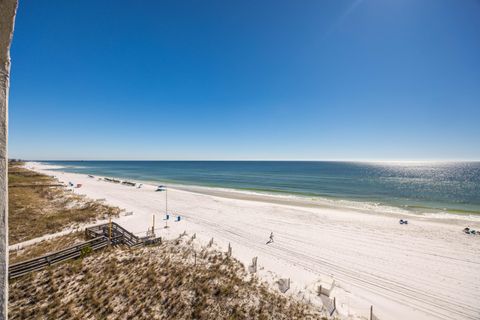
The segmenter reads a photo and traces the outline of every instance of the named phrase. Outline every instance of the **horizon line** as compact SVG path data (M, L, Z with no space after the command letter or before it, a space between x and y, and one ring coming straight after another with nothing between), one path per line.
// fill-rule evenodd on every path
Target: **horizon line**
M8 160L17 160L27 162L37 162L60 161L68 162L91 161L112 161L110 162L119 161L136 161L140 162L145 161L159 161L157 162L166 161L164 162L170 161L185 162L189 161L196 162L241 162L239 161L248 162L256 162L254 161L263 162L363 162L402 163L418 163L435 162L439 163L444 162L480 162L480 159L410 159L406 160L376 159L32 159L10 158Z

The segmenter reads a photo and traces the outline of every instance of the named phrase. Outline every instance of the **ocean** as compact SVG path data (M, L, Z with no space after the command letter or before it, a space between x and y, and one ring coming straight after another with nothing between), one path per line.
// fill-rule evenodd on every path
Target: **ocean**
M280 195L305 197L328 201L340 204L347 204L364 208L424 214L455 214L480 216L480 162L339 162L317 161L42 161L42 163L59 166L57 170L127 179L157 184L171 184L233 189L244 191Z

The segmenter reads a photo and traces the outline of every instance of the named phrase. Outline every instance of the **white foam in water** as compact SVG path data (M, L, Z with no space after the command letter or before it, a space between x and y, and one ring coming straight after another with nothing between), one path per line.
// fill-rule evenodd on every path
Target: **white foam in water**
M171 185L181 188L185 188L189 190L205 190L208 194L208 190L225 192L230 193L238 193L248 195L265 197L265 196L278 199L305 201L324 206L335 207L340 209L345 208L364 211L373 211L381 213L388 213L410 215L417 215L422 213L409 211L399 207L395 207L373 202L365 202L340 199L331 199L315 196L308 196L288 194L283 194L237 189L196 186Z
M469 221L474 222L480 222L480 217L479 215L463 214L459 214L443 212L438 212L436 213L424 213L423 215L427 217L437 219L448 220L452 219Z
M36 168L40 168L46 170L58 170L67 168L65 166L48 164L35 162L28 162L26 165L26 167L31 169Z

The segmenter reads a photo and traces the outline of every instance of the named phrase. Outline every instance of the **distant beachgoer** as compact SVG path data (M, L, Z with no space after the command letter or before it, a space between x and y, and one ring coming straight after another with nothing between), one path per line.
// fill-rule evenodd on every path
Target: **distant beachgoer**
M271 232L269 239L266 244L269 244L274 242L273 237L273 232Z

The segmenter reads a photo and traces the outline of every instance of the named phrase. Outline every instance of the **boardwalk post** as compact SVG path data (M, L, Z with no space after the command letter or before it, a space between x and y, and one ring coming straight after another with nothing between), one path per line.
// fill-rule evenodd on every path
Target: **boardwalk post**
M155 214L153 214L152 229L152 237L155 238L155 227L154 229L155 223Z
M111 245L112 237L112 226L111 215L109 218L109 245Z
M334 296L333 302L334 306L334 310L336 310L336 299Z
M371 305L370 310L370 320L373 320L373 305Z
M228 247L227 256L230 257L231 257L232 253L232 250L231 245L229 242Z
M169 218L168 209L168 193L167 195L168 190L166 186L165 187L165 216L166 214L165 223L165 227L163 228L168 228L168 222Z
M253 257L252 260L252 264L248 266L248 269L250 273L256 273L257 271L257 257Z
M8 103L10 79L10 46L12 41L15 18L18 2L17 0L0 0L0 253L0 320L8 318L7 306L8 302L8 203L8 155L7 151L8 135Z

